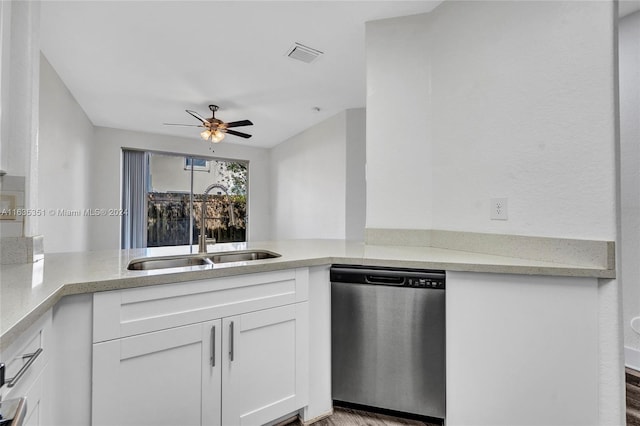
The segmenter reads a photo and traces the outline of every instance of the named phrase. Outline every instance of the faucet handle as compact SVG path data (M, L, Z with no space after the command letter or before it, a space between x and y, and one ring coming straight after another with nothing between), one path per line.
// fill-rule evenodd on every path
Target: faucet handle
M208 238L207 239L206 234L200 233L198 238L199 252L200 253L207 253L207 245L210 244L215 244L216 242L215 238Z

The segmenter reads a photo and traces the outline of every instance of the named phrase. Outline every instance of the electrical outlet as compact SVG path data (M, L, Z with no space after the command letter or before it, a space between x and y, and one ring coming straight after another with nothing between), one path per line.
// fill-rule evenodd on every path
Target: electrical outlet
M505 198L490 198L490 220L508 220L508 200L505 196Z

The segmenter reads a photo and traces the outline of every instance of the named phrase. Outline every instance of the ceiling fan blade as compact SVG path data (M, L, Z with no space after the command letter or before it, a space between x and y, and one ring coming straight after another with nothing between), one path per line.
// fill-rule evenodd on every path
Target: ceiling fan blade
M181 124L167 123L163 123L163 125L170 126L174 126L191 127L204 127L203 125L199 125Z
M239 132L233 130L225 129L227 130L223 130L227 133L244 138L249 138L253 136L245 133Z
M185 110L187 113L191 115L195 118L199 120L203 123L207 123L208 121L197 113L197 112L189 110Z
M242 121L237 121L226 123L225 126L227 128L238 127L245 126L249 126L254 124L249 120L240 120Z

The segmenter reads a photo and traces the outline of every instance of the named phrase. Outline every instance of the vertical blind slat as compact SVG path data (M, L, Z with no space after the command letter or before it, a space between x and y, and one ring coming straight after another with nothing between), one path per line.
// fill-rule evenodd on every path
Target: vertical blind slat
M146 247L147 228L146 225L146 202L148 167L148 153L140 151L123 150L123 176L122 207L125 212L122 216L121 236L122 246L123 249L134 248L142 248Z

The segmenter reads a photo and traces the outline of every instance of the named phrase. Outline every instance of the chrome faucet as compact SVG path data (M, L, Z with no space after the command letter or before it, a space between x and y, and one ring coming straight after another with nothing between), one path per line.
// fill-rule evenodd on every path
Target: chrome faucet
M210 241L215 245L215 239L206 239L206 215L207 197L210 191L214 189L221 189L227 197L228 202L229 220L229 226L235 226L235 218L232 201L227 189L228 188L221 184L214 183L207 187L203 194L201 213L201 219L199 241L199 253L207 253L207 242Z

